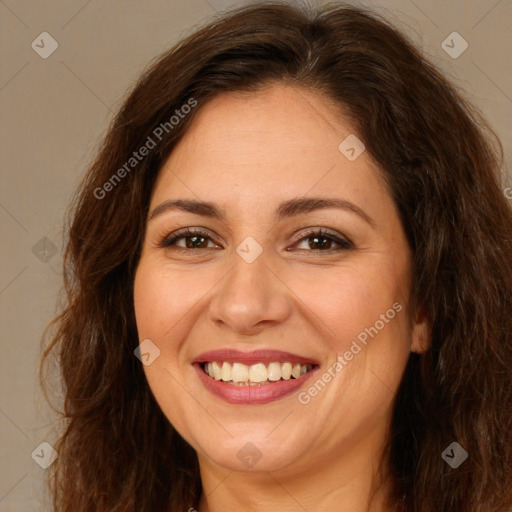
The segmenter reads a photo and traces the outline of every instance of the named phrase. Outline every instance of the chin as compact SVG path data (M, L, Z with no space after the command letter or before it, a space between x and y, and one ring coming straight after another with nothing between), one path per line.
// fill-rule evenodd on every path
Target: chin
M304 447L303 441L299 446L289 438L268 440L265 433L260 436L250 435L230 437L226 434L226 439L220 442L217 449L213 452L210 446L206 446L207 450L202 450L205 456L221 467L234 471L248 471L255 472L259 471L272 472L278 471L295 464L302 454Z

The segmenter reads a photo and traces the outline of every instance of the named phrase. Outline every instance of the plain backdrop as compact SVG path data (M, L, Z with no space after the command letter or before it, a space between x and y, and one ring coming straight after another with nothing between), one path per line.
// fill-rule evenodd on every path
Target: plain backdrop
M248 2L221 0L155 0L143 2L132 0L40 0L0 0L0 83L1 129L0 144L1 166L0 197L0 304L1 336L0 379L0 512L30 512L48 510L43 482L45 471L40 465L49 459L50 448L40 443L54 443L56 438L54 417L43 399L37 380L41 333L56 310L61 280L63 216L72 194L92 157L114 113L139 74L150 61L207 20L216 12ZM503 174L503 189L510 185L509 176L512 153L512 75L510 71L512 0L392 0L360 2L388 16L422 46L426 53L483 113L502 140L506 158ZM454 31L461 35L454 44L469 46L457 59L445 51L441 45Z

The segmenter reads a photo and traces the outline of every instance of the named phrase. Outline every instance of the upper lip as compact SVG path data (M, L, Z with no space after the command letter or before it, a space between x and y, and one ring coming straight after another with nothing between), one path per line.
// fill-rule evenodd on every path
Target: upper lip
M238 362L250 365L260 363L283 362L291 362L297 364L307 364L318 365L317 361L311 358L288 352L269 349L261 349L250 351L243 351L230 348L223 349L213 350L202 353L194 359L193 363L215 362L227 362L231 363Z

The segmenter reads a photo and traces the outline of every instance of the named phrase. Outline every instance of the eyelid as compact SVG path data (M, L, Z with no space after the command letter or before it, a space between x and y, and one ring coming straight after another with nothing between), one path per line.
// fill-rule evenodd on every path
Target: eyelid
M328 236L336 239L337 238L341 239L353 245L352 241L345 235L337 231L332 229L319 226L315 226L311 227L305 228L302 229L292 236L292 238L295 242L300 241L309 236L320 233L324 236Z

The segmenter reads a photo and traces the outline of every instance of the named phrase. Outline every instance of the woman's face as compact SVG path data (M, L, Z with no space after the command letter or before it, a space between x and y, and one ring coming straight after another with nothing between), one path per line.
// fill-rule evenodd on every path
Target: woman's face
M426 329L410 309L411 253L394 204L376 168L348 125L327 100L310 91L275 85L255 94L222 94L203 106L186 134L162 168L152 194L146 234L134 284L135 311L140 342L150 339L145 371L152 392L169 421L195 449L202 464L238 470L311 470L349 458L355 448L375 454L386 440L395 395L411 350L421 351ZM171 201L188 201L178 208ZM201 234L185 234L186 228ZM173 243L171 235L181 234Z

